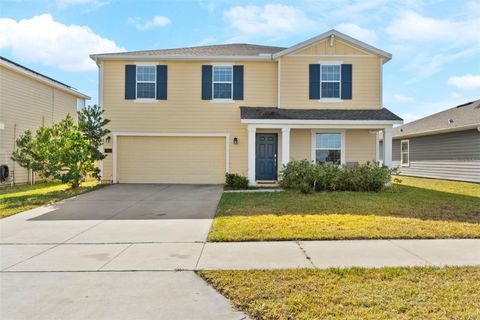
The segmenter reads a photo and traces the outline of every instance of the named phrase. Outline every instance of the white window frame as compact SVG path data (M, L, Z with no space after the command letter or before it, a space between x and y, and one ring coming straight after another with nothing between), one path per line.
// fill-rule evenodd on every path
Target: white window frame
M311 137L311 161L316 164L316 135L319 134L340 134L341 136L341 145L340 149L333 148L333 149L328 148L330 149L319 148L318 150L340 150L341 154L340 155L340 165L345 165L346 163L345 138L345 130L312 130Z
M410 166L410 160L409 153L410 155L409 139L405 140L401 140L400 145L400 150L401 162L400 160L401 166L408 167ZM404 158L404 153L402 149L402 145L406 142L408 149L406 153L407 155L407 162L405 163L403 162Z
M156 82L157 78L157 67L156 69L157 64L143 63L136 63L136 69L135 78L136 76L135 83L135 93L136 101L143 102L156 102L157 90L157 86ZM154 97L152 98L138 98L138 83L154 83ZM137 77L138 75L138 67L154 67L155 73L154 81L139 81Z
M216 64L212 66L212 101L221 101L219 102L225 101L229 101L227 102L233 101L233 65L231 64ZM227 83L231 84L231 94L230 98L215 98L214 93L214 87L216 83ZM223 67L223 68L227 67L231 69L232 77L231 81L215 81L214 72L215 74L215 68L218 67Z
M341 80L342 82L341 73L341 68L342 62L335 61L331 61L325 62L326 61L321 61L319 62L320 66L320 98L319 102L342 102L341 95ZM339 97L337 98L323 98L322 95L322 82L329 82L334 83L338 82L339 84ZM339 66L340 70L340 79L338 80L322 80L322 66L329 66L327 65Z

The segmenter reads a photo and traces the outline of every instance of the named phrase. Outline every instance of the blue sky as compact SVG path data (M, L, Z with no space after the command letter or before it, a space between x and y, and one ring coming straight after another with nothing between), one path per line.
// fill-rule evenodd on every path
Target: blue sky
M0 54L6 57L66 83L91 96L92 104L97 102L97 70L95 64L87 58L90 53L153 49L240 42L285 46L289 46L334 28L393 54L393 59L384 66L384 105L403 117L407 122L461 103L480 98L480 1L432 1L412 0L398 1L376 0L350 1L318 1L308 0L286 1L132 1L97 0L53 0L21 1L4 0L0 4Z

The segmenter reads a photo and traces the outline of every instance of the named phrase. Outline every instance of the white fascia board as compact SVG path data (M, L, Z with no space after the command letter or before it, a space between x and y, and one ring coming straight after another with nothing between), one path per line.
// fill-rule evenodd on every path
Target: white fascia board
M271 55L265 56L175 56L167 55L169 56L161 55L133 55L123 54L119 55L115 54L104 54L100 55L89 55L94 61L109 60L125 60L148 61L219 61L223 62L242 61L273 61Z
M403 120L340 120L298 120L282 119L278 120L272 119L242 119L240 123L249 124L267 124L290 125L299 125L297 124L306 125L354 125L386 125L403 124Z
M30 78L38 81L68 93L76 97L81 98L90 101L91 97L73 89L60 84L56 82L38 74L31 72L20 67L9 63L6 61L0 59L0 65L15 72L17 72Z
M314 43L325 39L333 35L343 40L351 43L367 51L381 56L385 58L385 62L388 62L393 56L389 53L374 47L359 40L353 38L336 30L332 29L333 30L328 31L310 39L306 40L286 49L276 53L272 55L273 59L277 59L283 56L291 53L301 49L310 45Z

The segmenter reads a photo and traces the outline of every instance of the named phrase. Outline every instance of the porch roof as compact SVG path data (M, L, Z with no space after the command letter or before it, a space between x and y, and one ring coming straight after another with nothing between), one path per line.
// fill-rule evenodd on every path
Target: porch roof
M316 120L339 121L392 121L397 122L404 120L386 108L376 109L321 109L289 109L270 107L253 107L241 106L241 120Z

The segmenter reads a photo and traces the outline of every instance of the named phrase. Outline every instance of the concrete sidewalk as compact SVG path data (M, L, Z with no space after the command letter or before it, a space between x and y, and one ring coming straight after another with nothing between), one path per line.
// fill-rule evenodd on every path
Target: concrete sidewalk
M62 271L163 271L186 270L241 269L317 268L342 267L427 266L440 266L455 265L459 266L480 265L480 239L454 239L450 240L376 240L275 242L179 243L102 243L91 244L68 243L45 245L4 244L0 246L1 267L3 272Z

